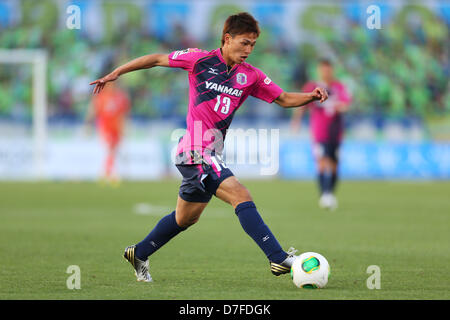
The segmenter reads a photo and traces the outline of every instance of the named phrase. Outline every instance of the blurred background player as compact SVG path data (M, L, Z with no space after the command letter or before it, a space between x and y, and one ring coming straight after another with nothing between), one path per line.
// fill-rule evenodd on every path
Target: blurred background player
M342 140L344 127L343 124L342 114L348 110L351 102L351 98L344 84L338 81L335 77L332 63L326 59L319 60L318 71L319 81L310 81L305 84L303 88L303 92L307 92L313 89L317 86L323 87L327 90L329 97L325 102L320 104L315 101L311 102L304 108L299 108L294 111L291 124L294 131L298 131L302 117L306 110L310 109L310 128L313 145L313 150L317 165L317 176L320 192L320 198L319 203L320 207L330 209L336 209L338 205L335 195L335 189L338 178L338 171L339 149Z
M93 123L95 119L97 129L106 147L106 155L104 161L104 167L101 181L117 186L120 180L114 166L116 162L117 151L123 135L125 121L130 109L130 101L126 92L117 85L118 84L112 81L109 86L105 87L103 91L97 95L93 96L86 119L87 123Z

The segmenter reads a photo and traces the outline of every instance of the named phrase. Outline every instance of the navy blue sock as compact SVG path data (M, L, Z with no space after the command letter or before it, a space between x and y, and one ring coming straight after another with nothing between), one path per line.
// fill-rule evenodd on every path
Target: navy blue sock
M175 211L171 212L173 213L167 215L161 219L149 234L140 242L136 246L136 257L143 261L147 260L147 258L180 232L186 230L187 228L180 227L177 223L175 217Z
M254 240L267 256L270 261L277 263L281 263L286 259L287 255L283 250L273 234L272 233L259 214L254 203L252 201L248 201L239 204L235 209L235 212L245 232Z
M338 176L337 172L333 172L331 182L331 191L334 192L338 180Z
M319 189L321 196L324 192L324 174L321 172L319 172L318 175L318 183Z
M333 181L332 178L333 175L332 170L325 170L323 173L323 193L331 193L332 191L332 185Z

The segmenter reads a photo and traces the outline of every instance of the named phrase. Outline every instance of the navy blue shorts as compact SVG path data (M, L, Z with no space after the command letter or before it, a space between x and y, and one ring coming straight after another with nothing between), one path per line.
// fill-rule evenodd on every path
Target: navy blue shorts
M222 162L216 170L213 166L207 164L175 165L182 175L183 179L179 191L179 196L184 200L190 202L201 202L205 203L209 202L212 197L216 192L221 182L227 178L234 175Z
M331 158L333 161L338 162L339 156L339 151L340 143L331 142L329 143L314 143L314 154L317 159L323 158L324 157Z

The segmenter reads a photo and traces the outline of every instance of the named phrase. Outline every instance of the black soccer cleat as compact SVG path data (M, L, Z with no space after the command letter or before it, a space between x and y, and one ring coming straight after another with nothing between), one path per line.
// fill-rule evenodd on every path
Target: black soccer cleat
M288 256L287 257L283 262L279 264L271 261L269 261L270 265L270 268L273 275L278 276L282 274L290 273L291 268L292 264L296 257L295 254L298 251L292 247L287 251Z
M138 259L135 255L136 244L131 246L128 246L125 250L124 255L123 255L126 260L130 262L133 267L135 271L135 274L137 278L137 281L149 282L153 281L151 276L149 273L149 263L148 259L145 261Z

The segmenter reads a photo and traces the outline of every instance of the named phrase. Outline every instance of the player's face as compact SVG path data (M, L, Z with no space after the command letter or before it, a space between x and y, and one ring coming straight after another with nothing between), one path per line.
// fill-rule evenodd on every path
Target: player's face
M254 33L244 33L246 34L235 35L233 38L231 35L225 38L225 45L227 48L228 58L235 64L240 64L246 60L253 50L256 43L257 35Z
M328 82L332 80L334 76L333 67L327 64L320 64L318 69L320 77L322 81Z

